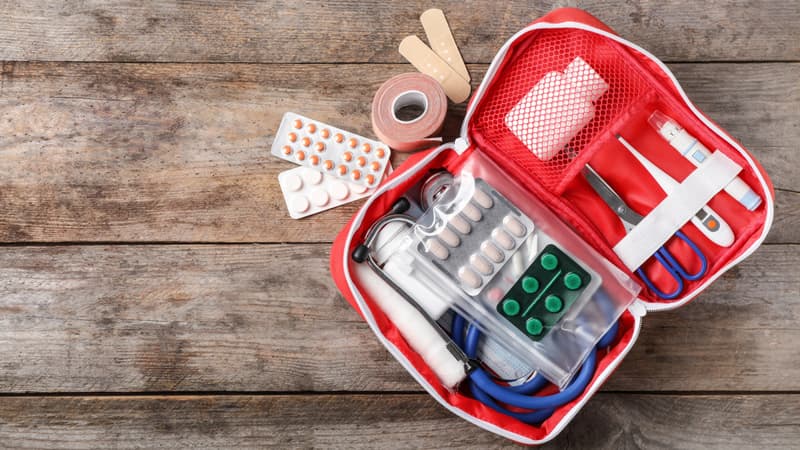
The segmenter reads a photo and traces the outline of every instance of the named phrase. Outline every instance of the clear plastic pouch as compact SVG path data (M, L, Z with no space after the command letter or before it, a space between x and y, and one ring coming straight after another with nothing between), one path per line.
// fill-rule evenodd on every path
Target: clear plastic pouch
M511 353L526 362L559 387L566 386L596 343L636 298L640 287L585 243L552 212L534 197L520 188L479 152L473 152L463 162L456 174L440 172L408 193L420 207L414 216L403 216L383 227L371 249L372 258L388 277L434 319L439 319L449 308L463 316Z

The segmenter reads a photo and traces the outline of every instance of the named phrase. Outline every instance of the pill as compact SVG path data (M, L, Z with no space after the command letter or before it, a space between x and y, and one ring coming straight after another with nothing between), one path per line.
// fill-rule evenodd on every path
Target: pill
M334 139L336 143L342 143L344 139L344 137L341 133L337 133L334 135Z
M310 163L315 166L319 164L320 160L319 156L317 155L311 155L309 158Z
M308 123L307 128L308 132L312 134L316 132L316 125L312 123Z
M558 258L554 255L550 253L545 253L541 258L541 264L544 269L549 271L555 269L558 264Z
M460 244L460 240L457 234L452 231L447 227L443 227L441 231L439 232L438 237L447 245L452 248L456 247Z
M476 189L473 198L479 205L485 209L490 209L493 205L493 201L490 195L480 189Z
M359 180L361 177L361 172L357 169L355 170L353 170L351 174L351 178L355 181Z
M563 307L563 303L560 297L553 295L548 295L545 299L545 308L548 312L553 313L557 313L561 311Z
M507 250L512 250L515 245L513 238L506 232L499 228L497 228L492 231L491 235L495 242L503 248Z
M350 138L348 141L348 145L349 147L355 149L358 143L358 141L354 138Z
M531 276L525 276L522 280L521 287L526 293L531 294L535 293L539 288L539 283L537 279Z
M327 129L327 128L320 130L320 134L322 138L326 139L330 137L330 130Z
M302 145L306 147L309 147L311 144L311 139L307 137L304 137L301 141Z
M329 160L325 160L323 163L324 168L327 170L332 170L334 166L334 165L333 161Z
M359 156L356 160L357 165L361 167L364 167L366 164L366 158L362 156Z
M315 170L305 170L303 176L306 182L312 185L316 185L320 184L323 180L323 174Z
M370 185L374 184L375 180L375 179L374 175L370 174L368 174L367 176L366 174L365 180L368 185Z
M458 271L458 276L461 281L467 286L474 289L479 287L482 283L482 279L475 271L470 268L466 267L461 267Z
M576 290L580 288L582 284L582 280L580 276L573 272L569 272L564 278L564 283L566 287L570 290Z
M486 294L488 299L493 302L499 302L501 298L502 298L504 294L503 290L500 289L495 287L495 288L490 289Z
M370 169L375 172L379 171L381 167L380 163L376 161L375 161L370 164Z
M299 195L295 195L290 201L289 205L291 210L298 213L302 213L307 212L310 206L309 202L305 196Z
M483 254L492 261L496 263L500 263L504 260L504 256L503 252L499 249L492 242L486 241L481 244L480 249Z
M292 152L292 148L289 146L287 145L282 147L282 151L284 155L290 155Z
M301 150L296 152L295 156L298 161L302 161L305 160L305 156L306 156L304 151Z
M544 328L542 323L539 319L535 318L529 318L526 322L525 326L527 332L531 335L537 336L541 334Z
M288 134L288 138L290 142L296 142L297 138L297 134L293 132L291 132Z
M468 234L471 230L471 226L470 226L469 222L464 219L459 215L456 215L451 218L449 222L460 234L464 235Z
M346 184L341 181L336 180L330 183L329 190L332 197L337 200L343 200L347 198L349 194L349 190Z
M505 299L502 304L502 309L504 314L508 316L515 316L519 313L521 308L519 304L516 300L512 299Z
M349 188L356 194L362 194L367 191L367 187L361 184L354 184Z
M321 189L317 189L311 192L311 201L314 205L319 206L324 206L328 204L330 198L328 194L325 190Z
M339 175L342 176L346 175L348 171L348 169L346 166L342 165L340 165L337 169Z
M344 152L342 155L342 159L346 162L348 162L352 161L353 155L352 153L348 151L349 152Z
M284 178L286 186L290 191L299 191L302 187L303 183L301 177L294 173L291 173Z
M323 152L325 149L325 144L321 142L317 142L316 144L315 142L314 149L318 152Z
M518 237L524 237L526 231L525 227L521 222L511 215L507 215L503 220L503 223L508 231L512 234Z
M384 158L386 155L386 150L383 148L379 147L376 151L376 156L379 158Z
M425 242L426 250L440 260L444 260L448 258L449 252L445 246L436 238L430 238Z
M301 120L299 119L295 119L293 122L293 126L295 129L299 129L302 128L303 124Z
M474 222L479 222L482 218L482 214L479 209L472 204L471 203L467 203L462 211L464 215Z
M478 254L474 254L470 256L469 261L473 268L479 272L484 275L490 275L493 271L493 266L482 256Z
M371 149L371 145L368 143L363 143L361 149L363 153L370 153Z

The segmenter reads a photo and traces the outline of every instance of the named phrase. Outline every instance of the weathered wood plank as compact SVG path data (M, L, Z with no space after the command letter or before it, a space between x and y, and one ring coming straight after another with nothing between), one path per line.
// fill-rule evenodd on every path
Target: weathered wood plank
M356 203L301 221L289 220L277 182L277 173L294 166L270 156L268 150L282 113L290 109L371 136L369 113L372 94L385 79L408 68L397 65L217 65L6 63L0 76L0 198L0 242L122 241L239 242L329 242L361 203ZM800 191L798 174L800 131L794 124L800 99L800 64L674 64L673 68L696 103L747 145L766 167L779 188ZM781 192L781 231L771 236L771 242L800 242L797 194ZM456 135L464 106L454 108L446 133L448 139ZM472 66L477 79L487 66Z
M343 448L507 448L511 442L461 420L423 394L401 395L368 395L156 397L9 397L0 402L0 442L13 447L60 448L69 449L165 447L174 448L262 448L266 447ZM800 414L799 395L712 395L690 396L672 395L600 394L592 399L564 432L543 448L575 449L664 448L700 449L777 448L796 448Z
M401 39L408 34L425 34L418 20L419 13L432 6L424 1L380 2L374 0L329 2L315 1L290 2L282 1L207 1L146 3L85 1L79 5L41 0L22 2L10 0L0 4L0 60L218 62L402 62L396 49ZM465 6L455 0L442 0L435 4L445 11L467 62L489 62L504 41L531 21L558 6L578 4L614 28L623 36L669 60L797 60L800 56L799 10L794 2L761 0L739 3L733 0L659 2L637 1L622 3L610 0L580 1L517 1L500 4L488 0L474 1Z
M328 276L327 245L82 246L10 247L0 252L0 355L0 392L259 391L403 391L420 389L374 338L369 329L339 295ZM768 245L725 276L693 303L677 311L647 315L639 342L606 387L615 390L800 390L800 349L796 344L800 338L800 283L796 269L800 258L797 245Z

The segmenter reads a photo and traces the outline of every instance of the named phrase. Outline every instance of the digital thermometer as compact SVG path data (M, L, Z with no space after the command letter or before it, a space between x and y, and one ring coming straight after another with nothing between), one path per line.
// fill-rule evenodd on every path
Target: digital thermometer
M706 161L711 152L695 138L673 120L658 110L649 117L648 121L670 145L694 165L698 167ZM723 189L746 208L751 211L755 210L762 202L761 197L756 193L740 178L736 177Z
M705 205L692 216L691 223L697 228L710 240L716 244L723 247L729 247L734 241L735 237L732 229L716 212L707 205ZM621 136L617 135L618 140L630 151L645 168L664 191L668 195L679 183L642 155L629 143Z

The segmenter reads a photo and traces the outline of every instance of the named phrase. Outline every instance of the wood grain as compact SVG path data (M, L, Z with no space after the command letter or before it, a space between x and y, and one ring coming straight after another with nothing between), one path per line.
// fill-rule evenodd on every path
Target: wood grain
M371 136L369 113L372 93L390 76L408 70L406 65L244 65L5 63L0 78L0 188L0 242L329 242L361 203L352 204L302 221L289 220L277 182L277 173L294 166L268 155L273 135L284 111L304 112L320 120ZM672 68L696 103L748 146L770 174L779 190L782 228L769 242L800 242L800 218L797 206L800 129L795 125L800 96L800 64L672 64ZM464 115L463 106L453 109L445 134L452 140ZM471 65L472 74L477 80L487 67Z
M419 389L340 296L328 275L328 245L191 245L9 247L0 252L0 355L0 392L318 391L406 391ZM783 391L800 389L800 327L800 283L796 270L800 256L796 245L768 245L724 276L694 302L674 312L647 315L639 342L606 387L613 390L694 391L760 390Z
M0 6L0 60L102 61L287 62L401 62L397 47L404 35L424 33L418 19L420 13L433 5L419 0L398 2L364 1L270 1L106 2L98 0L75 2L25 1L5 0ZM488 63L505 40L534 19L559 6L577 5L591 12L623 36L649 49L661 58L680 61L701 60L800 60L800 10L794 2L761 0L745 2L731 0L656 2L637 0L622 3L611 0L581 1L519 1L499 3L488 0L472 1L465 5L455 0L440 0L434 6L444 9L466 62Z
M507 448L510 442L457 418L424 394L399 395L368 395L164 397L5 397L0 404L0 442L13 447L42 447L71 449L164 447L173 448L262 448L266 447L319 448ZM683 449L796 448L800 407L799 395L658 395L602 393L593 398L563 433L543 449L679 448Z

